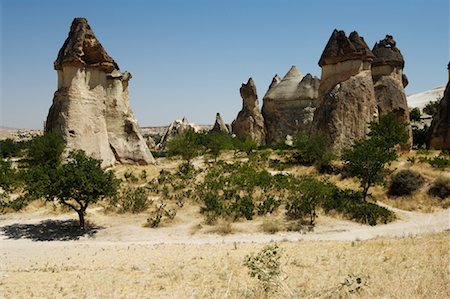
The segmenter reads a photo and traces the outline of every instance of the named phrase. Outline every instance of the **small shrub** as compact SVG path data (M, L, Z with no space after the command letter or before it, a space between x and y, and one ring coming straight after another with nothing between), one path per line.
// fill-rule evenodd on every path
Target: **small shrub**
M230 220L224 219L222 220L220 220L212 231L213 232L217 233L224 236L225 235L231 234L233 231L232 223Z
M145 189L141 187L133 188L129 187L122 191L122 193L118 201L122 211L125 212L138 213L143 211L148 208L149 204L148 197L147 193Z
M274 290L278 286L279 282L279 277L281 274L281 250L277 244L272 244L263 248L259 253L247 255L245 258L244 265L248 268L248 272L250 276L258 279L264 292L268 293Z
M124 177L127 182L130 182L135 183L139 180L138 179L132 172L128 171L124 173Z
M444 198L450 197L450 178L441 176L436 179L432 184L428 192L431 195L436 197L440 197L442 199L446 199Z
M418 173L414 171L410 170L400 170L391 177L391 181L388 193L391 195L397 196L410 195L417 190L423 185L424 181L423 177Z
M160 224L162 219L162 215L158 214L153 216L152 216L148 218L146 224L143 226L154 228L158 227Z

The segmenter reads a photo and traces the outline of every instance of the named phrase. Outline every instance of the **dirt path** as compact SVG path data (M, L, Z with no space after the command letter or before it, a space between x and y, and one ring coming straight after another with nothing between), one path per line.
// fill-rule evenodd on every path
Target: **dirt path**
M428 214L424 213L404 211L381 204L395 212L398 218L395 222L384 225L378 225L373 227L356 223L350 221L333 219L322 215L314 232L303 233L299 232L279 232L275 234L259 233L258 228L263 221L244 222L233 224L235 232L231 234L223 236L209 231L198 217L198 212L194 206L185 210L183 214L177 215L178 221L170 225L155 229L143 227L146 217L145 215L106 215L99 211L99 208L90 210L88 216L99 228L84 236L75 235L65 239L61 239L65 233L64 229L69 229L75 219L73 214L56 215L48 215L45 211L41 211L4 215L0 216L0 239L2 243L19 239L36 241L37 240L54 240L59 241L76 240L89 243L94 242L106 243L113 242L153 244L194 244L249 243L253 242L262 243L273 241L323 240L365 240L383 236L398 237L450 230L450 209ZM57 235L63 227L62 235Z

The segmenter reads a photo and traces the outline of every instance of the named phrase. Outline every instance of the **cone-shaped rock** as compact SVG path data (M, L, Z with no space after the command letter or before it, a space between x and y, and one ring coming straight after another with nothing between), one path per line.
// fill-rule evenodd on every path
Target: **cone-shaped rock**
M400 50L396 47L396 43L392 36L387 35L384 39L376 43L372 51L375 57L372 63L372 76L374 84L375 94L377 101L379 117L390 113L394 114L397 120L408 124L407 128L409 136L409 141L405 144L401 145L401 149L406 150L410 150L412 145L412 133L409 116L409 110L404 88L404 81L406 77L403 73L404 61Z
M53 102L48 114L45 128L47 132L55 130L60 131L66 142L66 150L81 149L88 154L102 161L102 167L110 166L117 162L146 164L155 162L140 132L139 127L129 104L128 95L128 82L132 76L129 72L121 73L117 64L106 52L92 31L85 18L74 18L68 37L60 50L54 66L58 73L58 89L54 95Z
M273 79L266 94L263 99L263 104L262 113L264 118L266 131L266 143L273 144L284 142L287 136L294 136L300 131L309 131L313 117L315 104L318 95L319 79L308 74L304 78L294 65L293 65L286 75L280 80L277 74Z
M370 67L374 57L363 38L353 31L348 39L344 32L335 30L331 36L318 63L322 68L322 72L319 90L319 97L311 130L313 134L323 134L328 138L334 150L339 151L351 145L353 141L365 137L368 130L368 123L377 118L377 106Z
M220 133L230 133L229 130L221 116L220 113L217 113L216 115L216 119L213 128L209 131L213 132Z
M250 77L247 83L243 83L240 89L240 94L243 100L243 105L242 109L238 114L236 118L232 123L232 132L238 137L245 138L249 138L259 144L264 144L265 140L265 136L264 121L263 117L259 109L259 104L256 87L254 81Z
M444 95L439 104L437 111L433 117L433 118L429 132L427 147L433 149L450 150L450 63L448 64L449 78L449 82L448 82L445 90Z

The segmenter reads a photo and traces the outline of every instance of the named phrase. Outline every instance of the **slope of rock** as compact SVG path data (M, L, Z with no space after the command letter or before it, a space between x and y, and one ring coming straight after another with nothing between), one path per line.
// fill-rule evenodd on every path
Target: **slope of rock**
M167 142L176 136L177 136L183 133L188 130L193 130L196 132L199 130L193 124L189 123L187 119L184 117L180 120L178 119L172 122L167 129L162 137L160 142L157 146L157 149L164 149L167 144Z
M255 84L252 78L249 78L247 83L243 83L240 89L240 94L243 100L243 106L236 118L232 123L231 127L232 129L232 133L241 138L249 138L259 144L265 144L265 135L264 120L259 108L259 103Z
M450 148L450 79L446 87L444 95L439 104L438 109L433 118L429 132L429 136L427 144L427 147L432 149L449 150Z
M132 76L127 72L121 73L117 64L106 52L92 31L86 19L82 18L74 18L68 37L60 50L54 66L58 74L58 90L54 93L53 103L48 113L45 130L49 132L55 130L60 131L66 142L66 150L82 149L89 155L102 160L102 167L111 166L117 162L146 164L155 162L140 132L139 127L129 104L128 95L128 82Z
M221 113L217 113L216 115L216 119L212 129L210 130L211 132L222 133L230 133L229 129L228 128L220 114Z
M273 144L284 142L287 136L293 136L300 131L308 131L313 118L320 80L310 74L303 76L294 65L280 81L278 74L274 77L263 99L263 104L262 113L264 118L266 131L266 143Z

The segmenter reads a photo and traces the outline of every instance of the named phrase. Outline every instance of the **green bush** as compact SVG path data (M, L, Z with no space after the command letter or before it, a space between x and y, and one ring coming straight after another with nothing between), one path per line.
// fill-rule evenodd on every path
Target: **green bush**
M0 140L0 158L7 158L16 157L20 156L22 150L26 147L26 143L22 141L17 142L13 140L8 138L9 139Z
M249 275L258 279L264 292L268 293L274 290L278 286L279 282L279 277L282 273L281 268L281 251L277 244L272 245L268 245L261 250L260 252L248 255L245 257L244 264L248 269Z
M271 214L278 209L278 208L281 204L281 200L277 199L273 196L268 196L261 202L260 202L257 208L258 212L258 215L262 215Z
M134 187L128 187L123 190L118 203L120 207L123 212L139 213L147 209L149 205L148 196L147 191L142 187L132 188Z
M414 171L410 170L400 170L394 174L391 178L388 194L396 196L410 195L417 190L423 185L424 181L423 177L418 173Z
M444 198L450 197L450 178L448 177L441 176L436 179L435 180L432 184L428 192L431 195L436 197L440 197L442 199L446 199Z
M363 200L363 195L361 191L345 190L341 190L335 187L331 196L325 198L325 200L322 204L322 207L325 213L333 211L337 212L347 218L364 224L375 225L378 223L388 223L394 219L394 214L390 211L373 203L369 203Z
M252 197L247 195L248 196L242 196L244 197L237 196L234 203L229 207L229 214L235 218L236 219L243 217L248 220L252 220L253 218L254 211L255 205L254 205Z
M295 152L294 157L300 164L307 165L313 165L320 171L324 171L329 168L334 157L333 153L331 152L329 143L325 136L321 135L309 135L304 132L300 132L295 136L294 140L294 144Z

